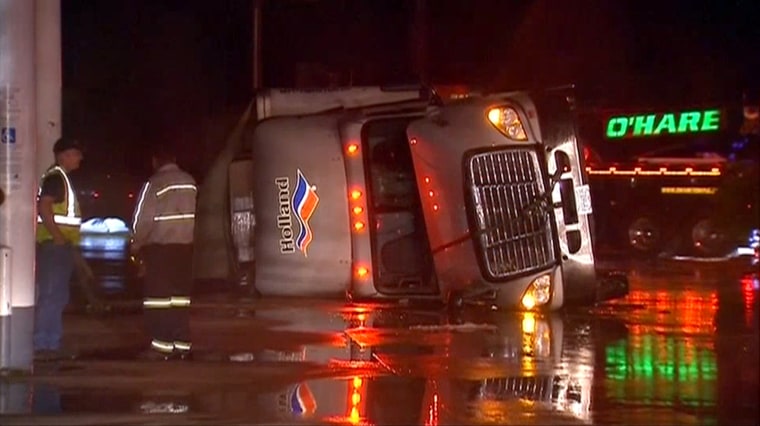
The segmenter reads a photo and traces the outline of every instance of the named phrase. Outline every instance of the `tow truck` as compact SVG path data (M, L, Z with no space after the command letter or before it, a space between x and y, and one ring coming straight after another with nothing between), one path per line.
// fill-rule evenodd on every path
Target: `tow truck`
M350 300L435 298L457 307L467 300L484 300L504 309L557 309L570 304L589 304L627 294L625 275L596 270L591 235L591 199L582 155L576 136L571 89L565 88L535 92L455 93L444 99L432 89L357 87L345 89L311 90L269 89L258 94L238 124L200 189L196 223L195 275L197 279L242 279L253 284L261 296L346 297Z
M760 258L760 222L758 177L759 143L756 136L739 134L735 120L738 116L729 108L713 104L668 109L595 111L585 116L582 137L584 141L587 172L590 178L595 211L598 253L614 251L679 260L722 261L744 256Z

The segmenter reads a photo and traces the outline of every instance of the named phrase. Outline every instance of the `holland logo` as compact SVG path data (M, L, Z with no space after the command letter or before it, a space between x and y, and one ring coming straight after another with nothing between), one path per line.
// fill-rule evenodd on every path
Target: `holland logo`
M291 394L290 399L290 408L292 413L302 416L307 416L315 413L317 406L316 400L312 392L306 384L307 383L301 383L296 385Z
M306 258L308 248L313 240L313 233L309 222L319 202L319 198L316 192L316 187L310 184L299 168L296 177L296 185L291 198L290 181L289 177L279 177L274 180L278 190L278 204L277 225L280 231L279 245L281 254L294 253L297 248ZM294 215L299 225L299 233L294 236L292 216Z

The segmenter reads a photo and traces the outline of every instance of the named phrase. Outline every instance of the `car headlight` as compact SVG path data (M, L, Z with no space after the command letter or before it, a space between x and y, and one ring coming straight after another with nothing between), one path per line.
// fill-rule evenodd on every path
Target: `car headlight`
M509 138L518 141L527 141L527 135L520 119L519 115L515 109L508 107L495 107L488 110L487 115L488 120L501 132Z

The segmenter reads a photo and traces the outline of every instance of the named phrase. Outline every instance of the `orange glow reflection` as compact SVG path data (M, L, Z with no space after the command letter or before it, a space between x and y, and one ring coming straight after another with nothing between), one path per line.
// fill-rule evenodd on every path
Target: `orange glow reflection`
M754 288L755 280L760 279L760 277L749 275L747 275L742 278L742 290L744 302L745 323L748 327L752 327L755 301L755 292Z
M655 332L666 332L676 327L688 334L701 334L712 333L715 327L714 322L718 306L718 297L716 291L704 292L699 292L691 290L685 290L678 292L652 291L638 291L634 290L629 293L627 301L651 308L642 311L640 315L649 316L631 325L632 329L642 332L653 327Z
M439 397L437 392L433 394L433 399L432 403L428 407L428 416L425 423L425 426L437 426L439 423Z
M354 377L349 383L348 395L349 395L348 401L349 407L348 420L352 425L356 425L360 423L362 419L361 408L363 389L363 380L359 377Z

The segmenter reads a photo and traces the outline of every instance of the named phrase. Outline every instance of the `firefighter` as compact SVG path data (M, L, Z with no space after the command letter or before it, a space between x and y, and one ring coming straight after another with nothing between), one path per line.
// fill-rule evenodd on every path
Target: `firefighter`
M156 360L189 359L191 355L189 320L190 293L192 285L191 266L197 189L193 177L178 167L174 154L167 145L156 146L153 152L152 163L155 172L143 186L138 199L133 218L133 235L130 250L132 255L139 258L145 267L143 307L147 331L151 338L150 348L140 354L141 359Z
M36 235L36 304L33 339L36 359L45 361L63 357L61 347L63 311L69 300L70 292L69 284L75 267L74 252L80 240L81 215L77 198L68 174L79 168L82 158L82 149L78 142L72 139L62 138L56 141L53 148L56 163L43 174L38 191L38 211Z

